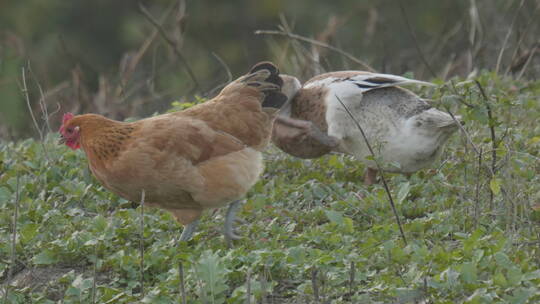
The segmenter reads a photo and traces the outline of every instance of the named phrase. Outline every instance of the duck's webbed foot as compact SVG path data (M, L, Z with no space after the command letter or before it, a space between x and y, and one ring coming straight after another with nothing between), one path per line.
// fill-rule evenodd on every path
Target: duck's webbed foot
M295 119L283 116L278 116L276 119L274 129L274 136L288 139L292 141L297 141L306 139L311 139L326 147L331 150L339 145L339 139L328 135L321 131L313 122L304 120Z
M236 230L234 227L234 222L238 222L243 223L244 221L236 217L238 211L241 205L241 201L238 200L231 203L226 213L225 221L224 226L224 231L223 231L227 245L230 247L232 246L232 241L237 240L241 238L240 236L236 234Z
M193 234L196 230L199 222L199 219L196 219L196 220L185 226L179 239L179 241L188 241L192 238Z

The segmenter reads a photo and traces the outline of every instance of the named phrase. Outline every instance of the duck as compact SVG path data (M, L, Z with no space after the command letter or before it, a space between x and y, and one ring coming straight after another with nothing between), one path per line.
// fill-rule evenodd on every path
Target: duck
M287 96L287 101L278 114L272 130L272 142L284 152L299 158L311 159L335 152L351 155L366 166L364 184L369 185L376 183L379 168L386 172L401 173L409 176L416 171L429 167L441 154L447 141L462 123L460 116L454 116L433 107L429 102L401 86L411 84L425 86L435 86L431 83L395 75L360 71L336 71L315 76L302 84L295 76L280 74L283 80L282 93ZM364 133L374 154L370 150L357 123Z

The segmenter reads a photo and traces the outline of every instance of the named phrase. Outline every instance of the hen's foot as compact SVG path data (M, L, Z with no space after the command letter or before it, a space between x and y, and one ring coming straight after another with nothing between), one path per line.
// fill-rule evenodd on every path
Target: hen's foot
M179 241L188 241L192 238L193 234L196 230L199 222L199 219L196 220L185 226L179 239Z
M242 238L238 235L237 236L234 226L234 222L244 222L236 217L238 211L241 205L241 201L239 200L230 204L226 214L224 226L224 231L223 231L227 245L230 247L232 246L232 241Z

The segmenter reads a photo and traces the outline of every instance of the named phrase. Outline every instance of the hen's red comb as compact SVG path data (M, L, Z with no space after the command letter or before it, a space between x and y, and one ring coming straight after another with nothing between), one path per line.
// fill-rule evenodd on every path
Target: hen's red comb
M75 116L72 113L68 112L69 113L65 113L63 116L62 124L64 124L73 118Z
M59 129L60 133L63 133L64 127L65 124L75 116L72 113L68 112L63 115L62 124Z

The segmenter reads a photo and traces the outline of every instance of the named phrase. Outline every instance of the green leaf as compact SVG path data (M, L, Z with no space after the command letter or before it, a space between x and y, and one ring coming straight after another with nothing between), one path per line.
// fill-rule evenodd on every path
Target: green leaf
M343 225L347 233L353 233L354 231L354 222L351 218L347 217L345 217L343 218L344 222Z
M529 272L523 275L522 279L523 281L527 281L531 280L540 279L540 270L536 270L532 272Z
M515 266L510 260L506 254L502 252L497 252L494 256L495 259L498 265L501 266L506 269L509 269Z
M523 276L523 275L520 269L519 268L514 266L509 269L507 275L509 284L515 286L521 283Z
M97 244L98 244L99 241L96 239L91 239L87 241L83 244L86 246L93 246Z
M536 291L537 294L537 289L533 287L531 288L519 288L515 290L511 291L513 295L509 297L505 297L505 298L509 303L516 304L526 304L529 299Z
M37 235L39 227L40 227L39 224L35 223L27 223L22 227L20 231L21 237L22 242L27 243L30 241Z
M306 248L302 246L297 246L299 247L293 247L289 249L289 251L288 258L289 256L288 262L296 264L301 264L305 262L306 250Z
M196 266L196 273L201 284L199 289L200 295L204 302L216 303L220 303L224 302L225 296L224 292L229 289L228 288L227 282L225 277L228 271L225 267L225 265L217 253L212 252L211 250L206 250L201 256Z
M72 286L82 291L89 289L93 286L93 279L90 278L84 279L82 274L79 274L72 283Z
M539 142L540 142L540 136L536 136L534 137L533 137L529 140L528 144L531 145L535 144Z
M337 169L343 169L344 167L344 166L343 162L339 159L338 155L332 155L328 158L328 162L329 166L330 166Z
M404 201L408 194L410 190L410 182L407 181L407 182L401 184L398 192L397 199L397 204L400 204Z
M325 213L327 217L331 222L336 224L338 225L342 225L344 222L344 218L341 212L339 212L331 210L325 210Z
M501 179L497 178L492 178L490 182L490 188L493 193L493 194L497 195L499 194L501 189L500 188L501 183L502 183Z
M11 193L8 188L4 187L0 187L0 206L2 206L6 203L11 199Z
M493 283L497 285L504 288L505 287L506 287L508 283L505 277L501 272L497 272L493 278Z
M100 232L104 231L107 227L108 223L106 218L101 215L97 215L93 220L93 226L96 231Z
M396 290L396 294L399 301L399 303L411 303L416 302L420 299L421 299L423 295L422 291L421 291L417 289L401 288L397 288Z
M57 258L55 253L49 249L45 249L34 257L33 260L34 264L39 265L48 265L53 264L57 262Z
M460 272L464 281L469 284L476 283L477 277L477 271L476 264L471 262L466 263L462 264L461 268L461 272Z

